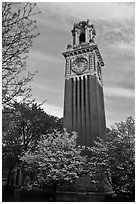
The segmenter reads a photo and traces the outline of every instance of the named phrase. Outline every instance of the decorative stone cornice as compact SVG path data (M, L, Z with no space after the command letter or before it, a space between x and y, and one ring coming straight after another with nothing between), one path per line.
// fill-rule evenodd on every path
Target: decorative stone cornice
M97 77L97 73L96 75L98 84L102 87L103 87L103 83L102 80L100 80L98 76Z
M89 71L91 72L87 72L80 75L74 74L70 74L65 76L65 79L69 80L71 78L77 78L85 76L85 77L89 75L96 75L96 71L94 70Z
M82 81L84 76L87 80L88 75L89 76L92 75L96 76L97 80L97 82L99 85L99 86L103 87L103 83L101 79L100 81L97 74L95 71L93 71L89 73L84 73L81 75L68 75L64 78L67 80L72 79L75 81L76 79L79 80L80 78Z
M101 66L104 66L104 63L100 53L98 47L95 43L88 43L90 44L85 44L85 46L83 45L84 46L79 46L75 48L70 49L65 52L62 53L65 58L68 57L81 54L83 53L87 53L92 51L94 50L96 54L98 59Z

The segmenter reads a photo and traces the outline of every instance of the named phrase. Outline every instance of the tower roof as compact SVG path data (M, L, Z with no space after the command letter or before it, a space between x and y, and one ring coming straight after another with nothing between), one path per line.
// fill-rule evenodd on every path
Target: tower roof
M64 57L66 57L72 55L78 54L86 52L90 52L94 50L98 58L101 65L102 66L104 66L104 63L98 48L95 42L94 43L94 39L96 35L96 34L95 30L94 25L89 22L89 18L87 21L81 21L78 23L74 23L73 28L71 31L72 33L73 38L73 42L72 46L70 43L67 47L67 51L63 53Z
M73 28L76 29L74 28L79 28L83 27L83 28L87 26L88 27L94 27L92 23L91 25L89 22L89 19L86 20L88 21L81 21L78 23L74 23L74 24Z

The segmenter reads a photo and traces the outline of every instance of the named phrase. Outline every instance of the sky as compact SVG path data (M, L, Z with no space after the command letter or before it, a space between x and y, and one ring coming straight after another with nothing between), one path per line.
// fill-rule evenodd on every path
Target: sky
M106 117L107 127L108 127L119 121L123 121L126 117L135 115L135 39L135 5L131 2L113 2L103 2L99 3L89 2L86 3L82 2L37 2L37 11L41 11L41 14L35 16L38 28L37 31L41 33L35 40L30 50L28 59L27 60L27 67L31 72L38 71L38 72L34 79L30 84L32 87L32 94L38 103L39 103L46 99L46 103L43 106L44 110L49 114L60 117L63 117L64 96L64 84L65 80L64 76L65 70L65 59L61 53L65 51L68 44L72 43L72 37L71 32L74 23L78 23L81 21L89 19L91 24L94 24L96 35L95 41L99 48L105 65L102 69L103 75L103 85Z

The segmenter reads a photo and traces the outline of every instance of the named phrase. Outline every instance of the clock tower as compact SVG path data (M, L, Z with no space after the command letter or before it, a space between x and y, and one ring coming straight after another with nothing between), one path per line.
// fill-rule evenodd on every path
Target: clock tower
M100 53L97 45L94 41L96 34L93 24L90 24L89 20L85 21L82 21L77 24L74 24L72 31L73 45L69 44L66 51L63 54L66 60L65 75L65 81L64 104L64 116L63 127L69 132L76 131L78 134L78 139L77 141L78 145L92 146L94 141L98 137L104 138L105 136L106 126L104 104L103 90L102 75L102 70L104 63Z

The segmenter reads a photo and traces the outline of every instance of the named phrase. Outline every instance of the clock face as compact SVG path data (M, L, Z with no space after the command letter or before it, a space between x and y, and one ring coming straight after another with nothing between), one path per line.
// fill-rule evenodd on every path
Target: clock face
M87 68L87 59L83 58L78 58L73 62L72 66L72 70L78 74L80 74L84 72Z

